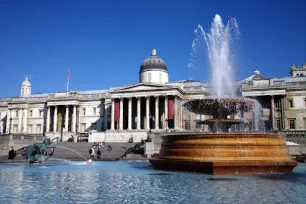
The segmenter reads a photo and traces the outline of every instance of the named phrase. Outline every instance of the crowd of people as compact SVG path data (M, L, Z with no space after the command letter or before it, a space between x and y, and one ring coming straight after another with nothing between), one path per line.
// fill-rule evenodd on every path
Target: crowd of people
M112 149L111 145L108 145L106 146L105 142L97 142L99 143L94 143L94 144L89 150L90 159L92 160L95 159L95 155L97 159L100 160L102 159L102 150L105 149L105 151L111 151ZM95 149L97 149L96 153L95 154Z

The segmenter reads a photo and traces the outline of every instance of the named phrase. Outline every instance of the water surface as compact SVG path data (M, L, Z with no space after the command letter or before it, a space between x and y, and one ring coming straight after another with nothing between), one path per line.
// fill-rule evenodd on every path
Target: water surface
M95 162L92 166L88 166L83 162L62 162L59 164L48 164L41 166L32 166L17 164L0 164L0 204L13 203L130 203L257 203L305 203L306 197L306 165L301 163L294 170L294 174L262 175L226 175L218 176L202 174L159 171L153 170L148 162Z

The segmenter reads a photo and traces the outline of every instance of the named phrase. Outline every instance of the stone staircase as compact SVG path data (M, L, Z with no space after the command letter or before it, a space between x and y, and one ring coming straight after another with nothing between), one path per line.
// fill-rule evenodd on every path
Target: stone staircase
M62 142L58 143L54 143L55 146L57 146L54 153L54 158L59 158L71 160L86 160L83 158L89 159L90 158L89 153L89 149L95 144L93 143L79 143L65 142ZM116 159L121 157L128 149L136 145L136 143L106 143L106 146L101 149L102 154L102 158L101 160L111 161L116 160ZM142 155L134 154L129 154L129 155L123 158L124 159L132 160L137 159L145 159ZM112 149L111 151L107 151L107 145L111 145ZM95 148L95 153L97 150L97 148ZM65 148L73 149L69 150ZM94 160L97 160L96 156Z

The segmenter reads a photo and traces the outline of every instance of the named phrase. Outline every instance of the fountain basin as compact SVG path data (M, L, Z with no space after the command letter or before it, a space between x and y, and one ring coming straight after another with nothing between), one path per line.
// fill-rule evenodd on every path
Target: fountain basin
M162 170L183 171L189 171L216 174L271 173L283 173L290 172L298 163L290 159L287 150L286 145L281 135L277 134L249 133L181 133L179 134L170 134L162 136L162 145L159 157L150 161L154 168Z

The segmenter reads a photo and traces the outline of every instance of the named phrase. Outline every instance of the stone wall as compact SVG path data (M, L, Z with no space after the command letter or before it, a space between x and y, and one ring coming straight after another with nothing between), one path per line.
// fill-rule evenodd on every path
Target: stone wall
M114 131L98 132L90 131L89 134L88 142L128 142L129 138L133 137L133 142L139 142L142 140L140 139L146 140L147 138L147 132L145 131L130 131L125 130L121 131Z

